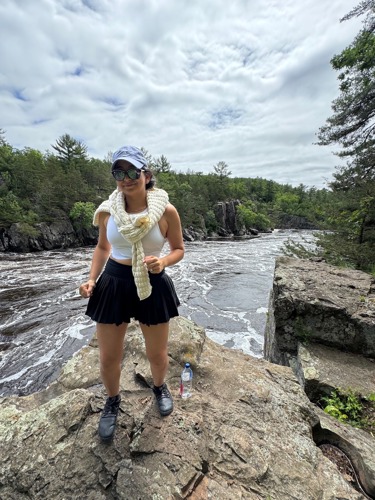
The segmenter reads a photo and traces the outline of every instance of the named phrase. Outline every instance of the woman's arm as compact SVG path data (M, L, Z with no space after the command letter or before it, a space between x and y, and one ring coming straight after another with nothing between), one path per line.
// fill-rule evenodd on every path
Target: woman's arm
M167 228L166 237L170 247L170 253L160 259L165 267L173 265L183 259L184 253L184 245L182 233L181 223L179 215L176 209L172 204L168 204L164 213L165 219L167 223Z
M99 233L98 242L93 253L91 267L88 280L79 287L80 294L85 298L87 298L91 296L97 280L101 273L108 259L111 247L107 239L106 232L106 225L109 215L109 214L103 212L99 214Z
M162 271L165 267L174 265L182 259L184 255L184 247L181 224L179 215L174 205L168 204L166 208L160 223L162 233L164 234L169 244L170 250L169 254L160 258L153 256L145 257L144 261L150 271L158 273Z

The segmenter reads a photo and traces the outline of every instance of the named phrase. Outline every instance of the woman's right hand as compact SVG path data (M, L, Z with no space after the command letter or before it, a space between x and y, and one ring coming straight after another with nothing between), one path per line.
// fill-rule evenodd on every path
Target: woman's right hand
M87 282L80 285L79 288L79 294L84 298L88 298L92 296L96 284L95 280L88 280Z

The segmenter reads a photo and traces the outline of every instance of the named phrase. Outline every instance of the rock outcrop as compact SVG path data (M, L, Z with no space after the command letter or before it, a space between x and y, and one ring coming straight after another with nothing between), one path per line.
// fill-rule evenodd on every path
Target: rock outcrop
M277 228L284 229L294 229L303 230L301 229L309 230L318 229L317 225L308 220L306 217L302 216L286 214L287 213L281 213L277 215L274 213L275 223Z
M331 393L333 389L349 390L365 397L375 394L375 281L369 274L347 269L340 269L320 261L279 257L276 261L274 280L270 303L265 339L265 358L275 363L291 367L310 400L317 401L323 396ZM314 437L317 443L330 443L346 453L351 461L360 483L370 498L375 498L375 443L373 437L368 433L341 423L316 409L320 422L314 429Z
M98 354L95 339L72 358L63 369L57 381L44 391L26 397L10 397L0 400L0 499L5 500L38 498L99 500L110 499L211 499L229 500L238 499L305 500L364 499L363 495L352 488L315 444L313 434L320 424L318 416L290 368L270 363L218 345L206 338L204 330L183 317L171 321L169 386L175 398L175 411L166 419L159 416L150 390L151 376L145 355L142 336L136 323L131 325L127 334L121 382L122 404L114 441L110 446L100 443L97 436L99 413L104 401L104 393L99 377ZM192 362L194 373L194 392L192 398L185 400L178 399L179 374L185 360Z
M265 341L265 358L273 362L288 365L291 358L296 357L299 343L303 342L323 344L337 349L375 358L375 280L366 273L349 269L342 269L314 260L299 259L287 257L279 257L276 261L273 288L270 299L270 312Z
M97 229L93 228L89 230L75 231L69 219L66 217L51 223L42 222L37 224L29 231L20 223L14 223L8 229L0 228L0 252L30 252L82 246L96 244L97 238Z
M236 207L240 205L240 201L236 200L225 202L219 202L215 207L215 216L219 226L218 233L221 236L230 236L232 235L241 236L246 234L246 229L244 225L238 219L236 211Z

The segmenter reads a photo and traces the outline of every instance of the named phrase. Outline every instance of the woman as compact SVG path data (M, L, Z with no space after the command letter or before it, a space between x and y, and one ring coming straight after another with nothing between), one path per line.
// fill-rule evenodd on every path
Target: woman
M177 264L184 256L184 247L180 220L177 210L168 201L167 192L154 187L155 181L141 150L132 146L124 146L113 154L112 173L117 183L117 189L97 209L94 216L94 225L99 225L99 238L94 252L88 281L79 287L81 296L89 298L86 314L97 322L97 335L99 347L101 376L108 395L99 423L99 434L103 442L112 442L120 401L119 386L125 334L131 318L138 320L145 340L146 352L149 361L154 384L153 389L161 416L169 415L173 409L173 400L165 382L168 365L168 354L167 347L170 318L178 315L179 302L172 281L164 271L165 267ZM167 239L171 251L161 258L161 251Z

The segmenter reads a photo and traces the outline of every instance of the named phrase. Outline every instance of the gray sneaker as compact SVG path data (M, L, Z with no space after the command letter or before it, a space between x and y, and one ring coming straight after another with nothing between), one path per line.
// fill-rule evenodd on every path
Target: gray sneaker
M121 395L116 396L107 398L105 405L100 418L98 432L101 439L103 443L109 443L113 440L118 412L121 401Z
M159 387L154 386L153 391L155 395L159 410L159 411L162 416L166 416L170 414L173 410L173 400L170 392L168 389L166 383Z

